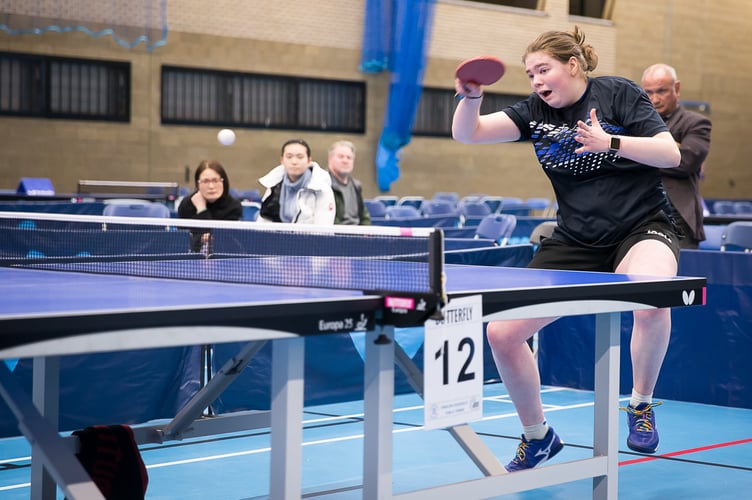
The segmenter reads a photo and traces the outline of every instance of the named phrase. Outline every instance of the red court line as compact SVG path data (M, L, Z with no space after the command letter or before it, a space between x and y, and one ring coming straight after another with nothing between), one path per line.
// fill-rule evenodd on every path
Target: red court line
M659 459L665 457L672 457L703 451L742 444L750 443L752 442L752 438L751 438L741 440L705 446L703 447L693 448L655 456L646 456L631 460L624 461L619 463L619 466L630 465L632 464L646 462Z

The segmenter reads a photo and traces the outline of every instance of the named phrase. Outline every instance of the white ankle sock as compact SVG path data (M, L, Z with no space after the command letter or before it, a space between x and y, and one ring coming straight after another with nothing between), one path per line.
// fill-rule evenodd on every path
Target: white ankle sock
M523 426L523 433L527 440L536 440L543 439L546 435L548 431L549 427L546 421L542 421L544 422L530 426Z
M636 392L633 388L631 398L629 404L631 407L636 408L639 404L644 403L648 403L648 404L652 403L652 394L646 395L641 394Z

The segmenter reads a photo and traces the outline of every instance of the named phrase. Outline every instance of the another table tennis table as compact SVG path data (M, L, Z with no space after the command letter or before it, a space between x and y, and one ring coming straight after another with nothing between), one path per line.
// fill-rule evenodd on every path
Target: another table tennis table
M0 392L19 419L19 428L32 444L32 498L49 498L56 482L69 498L102 498L70 448L45 418L56 419L56 360L63 355L242 341L251 346L260 341L273 342L272 394L271 413L262 423L271 428L270 499L301 498L303 382L304 345L306 336L342 331L332 324L366 332L363 499L401 498L482 498L588 478L593 478L593 499L617 499L620 312L642 309L701 305L705 303L705 278L686 277L665 278L596 273L450 265L445 266L447 298L481 294L485 320L596 314L596 328L593 457L509 474L467 424L449 430L483 473L483 478L395 494L392 488L392 416L395 362L420 385L419 371L393 341L393 327L386 297L359 291L255 285L10 268L0 268L0 359L33 357L35 361L35 402L16 386L6 365L0 362ZM146 438L183 437L190 414L184 414ZM201 409L207 401L199 398L192 409ZM255 348L250 346L239 357L252 356Z

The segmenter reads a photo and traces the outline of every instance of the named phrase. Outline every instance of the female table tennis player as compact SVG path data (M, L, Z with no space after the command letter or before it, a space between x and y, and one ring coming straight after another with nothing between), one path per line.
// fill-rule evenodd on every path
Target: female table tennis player
M598 55L577 26L572 32L554 31L543 33L527 47L522 59L533 93L521 102L494 113L479 115L484 88L469 77L455 79L455 90L462 98L457 106L452 124L453 138L464 143L532 142L538 159L555 192L558 204L557 227L550 238L544 239L528 267L672 276L676 275L679 249L669 206L658 169L678 166L681 154L664 123L640 87L627 79L611 76L591 77L598 63ZM526 340L555 318L491 322L486 330L497 368L518 412L523 432L515 457L505 467L510 471L529 469L546 461L562 449L563 442L545 420L540 393L540 375ZM652 395L669 342L671 321L669 309L635 311L630 349L633 368L633 391L627 408L629 425L628 447L639 452L654 453L658 445L657 433Z

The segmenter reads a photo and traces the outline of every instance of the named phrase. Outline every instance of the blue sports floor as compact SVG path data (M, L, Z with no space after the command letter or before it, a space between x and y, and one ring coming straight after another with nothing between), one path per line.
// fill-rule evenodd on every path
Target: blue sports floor
M752 490L752 410L730 408L666 400L655 412L661 437L660 454L652 456L641 455L626 449L626 414L620 412L620 442L619 497L626 499L657 500L710 498L714 500L750 498ZM268 492L270 434L264 429L141 448L149 474L148 499L246 499L265 498ZM362 498L362 401L306 408L304 417L303 486L305 497L342 500ZM413 394L396 396L394 415L394 493L405 492L424 487L480 477L480 473L446 431L421 429L423 417L422 399ZM567 461L592 455L592 392L549 387L544 389L543 398L549 420L567 445L550 463ZM505 464L514 454L520 429L514 410L502 384L485 385L484 419L471 424L500 460ZM0 500L29 499L30 449L24 438L0 439ZM591 479L498 498L566 500L591 498Z

